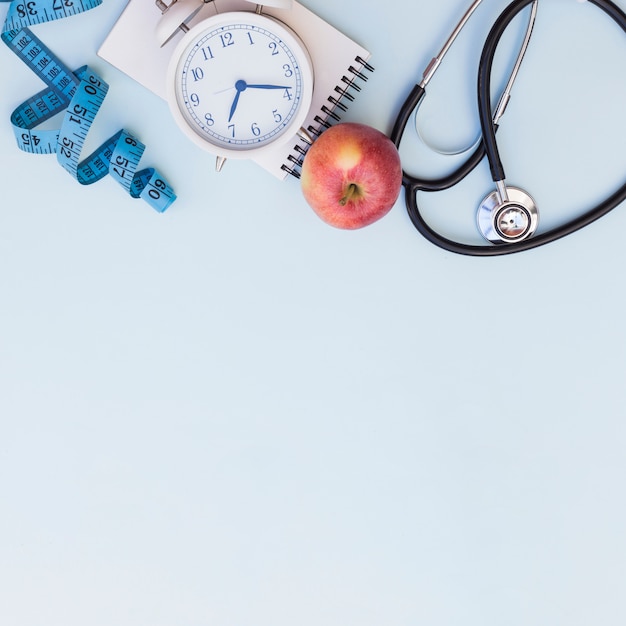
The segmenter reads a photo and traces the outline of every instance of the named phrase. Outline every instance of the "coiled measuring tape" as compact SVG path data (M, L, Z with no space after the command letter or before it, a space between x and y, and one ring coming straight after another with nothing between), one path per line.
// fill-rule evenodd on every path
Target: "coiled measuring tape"
M142 198L159 212L165 211L176 198L172 188L154 168L147 168L137 171L145 146L125 130L121 130L102 144L89 156L81 161L80 156L88 133L108 91L108 84L86 66L73 71L66 67L29 28L34 25L75 15L99 6L103 0L0 0L0 2L11 2L0 37L12 51L46 83L46 88L28 99L15 109L10 118L18 145L21 150L35 154L56 154L59 164L83 185L92 184L109 174L134 198ZM60 130L37 130L41 124L64 111Z

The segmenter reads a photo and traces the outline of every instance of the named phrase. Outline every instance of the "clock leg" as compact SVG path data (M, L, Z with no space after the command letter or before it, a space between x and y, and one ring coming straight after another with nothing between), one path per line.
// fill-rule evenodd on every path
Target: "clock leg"
M216 159L216 172L221 172L222 169L227 159L226 157L218 156Z

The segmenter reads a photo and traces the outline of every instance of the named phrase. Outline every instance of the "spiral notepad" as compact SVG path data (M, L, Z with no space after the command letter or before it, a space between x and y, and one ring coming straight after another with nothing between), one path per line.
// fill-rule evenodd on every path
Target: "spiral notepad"
M313 138L339 119L361 88L358 81L364 81L372 68L369 64L370 53L365 49L295 0L291 10L264 7L264 12L282 21L296 31L308 49L314 68L314 87L311 108L303 127ZM174 45L159 48L154 31L161 15L153 0L131 0L98 50L98 55L161 97L165 98L165 74ZM299 176L300 167L308 146L307 142L303 139L271 148L262 157L254 158L255 162L278 178L283 179L290 175ZM215 12L250 10L250 3L243 0L216 0L201 13L201 20Z

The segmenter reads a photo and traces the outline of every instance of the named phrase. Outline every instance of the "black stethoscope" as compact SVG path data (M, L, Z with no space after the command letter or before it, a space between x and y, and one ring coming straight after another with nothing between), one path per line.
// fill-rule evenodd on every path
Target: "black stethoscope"
M450 252L473 256L496 256L528 250L554 241L580 229L601 217L626 200L626 183L614 193L592 209L564 224L535 236L538 224L537 206L531 196L521 189L507 185L496 139L498 122L507 104L511 88L529 42L536 14L538 0L513 0L495 21L483 47L478 72L478 107L482 137L477 147L462 165L446 176L435 179L424 179L403 172L403 183L408 214L417 230L430 242ZM496 189L483 200L477 212L477 226L489 245L471 245L448 239L431 228L420 212L417 201L417 191L433 192L448 189L461 181L486 157ZM494 114L491 103L491 74L493 62L500 39L511 22L525 8L532 3L531 12L525 37L509 80ZM418 109L425 95L425 88L440 64L442 59L474 11L482 0L474 0L438 55L429 64L420 83L414 87L402 106L390 136L395 145L399 146L409 119ZM626 14L610 0L588 0L608 14L626 33Z

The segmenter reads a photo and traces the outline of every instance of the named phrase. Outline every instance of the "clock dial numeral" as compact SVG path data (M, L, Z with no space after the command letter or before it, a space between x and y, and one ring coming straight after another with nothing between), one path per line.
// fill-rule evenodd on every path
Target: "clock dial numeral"
M227 32L221 35L220 36L220 40L223 48L234 45L235 41L234 40L233 35L231 32Z
M273 42L270 42L268 47L270 48L272 52L271 51L272 56L275 56L279 54L278 45L276 42L272 41Z
M204 72L202 68L198 67L196 67L191 70L191 71L194 81L199 81L203 79L204 77Z
M215 58L213 54L210 46L206 46L202 48L201 47L201 51L205 61L208 60L213 59Z

